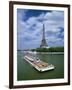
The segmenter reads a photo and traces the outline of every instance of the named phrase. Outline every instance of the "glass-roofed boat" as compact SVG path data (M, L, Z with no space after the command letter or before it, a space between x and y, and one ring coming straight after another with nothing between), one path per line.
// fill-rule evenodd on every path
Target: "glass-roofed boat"
M24 60L25 60L30 64L37 70L41 72L48 71L49 70L53 70L55 68L53 64L50 64L41 60L40 59L37 55L37 52L28 51L24 56Z

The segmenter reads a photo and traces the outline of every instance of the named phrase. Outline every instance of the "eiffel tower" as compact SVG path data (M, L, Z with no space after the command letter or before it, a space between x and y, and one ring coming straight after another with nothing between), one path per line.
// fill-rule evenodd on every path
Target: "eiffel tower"
M44 25L43 23L43 28L42 39L41 43L40 48L47 48L48 47L45 37L45 32Z

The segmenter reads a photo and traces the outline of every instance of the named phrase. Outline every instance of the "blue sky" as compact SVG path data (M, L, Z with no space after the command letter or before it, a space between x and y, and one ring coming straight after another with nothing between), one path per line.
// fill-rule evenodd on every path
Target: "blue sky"
M64 13L63 11L47 10L39 10L23 9L17 9L17 49L22 49L20 50L25 49L37 48L39 47L41 43L42 35L43 24L44 24L45 30L45 36L47 43L49 47L56 46L64 46Z

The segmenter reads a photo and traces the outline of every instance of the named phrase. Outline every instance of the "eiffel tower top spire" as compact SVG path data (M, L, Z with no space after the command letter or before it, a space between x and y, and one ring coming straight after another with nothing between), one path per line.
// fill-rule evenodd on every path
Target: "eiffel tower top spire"
M43 30L42 35L42 39L41 43L40 48L47 48L48 46L46 42L45 36L45 32L44 23L43 25Z
M43 25L43 34L42 39L45 39L45 34L44 23Z

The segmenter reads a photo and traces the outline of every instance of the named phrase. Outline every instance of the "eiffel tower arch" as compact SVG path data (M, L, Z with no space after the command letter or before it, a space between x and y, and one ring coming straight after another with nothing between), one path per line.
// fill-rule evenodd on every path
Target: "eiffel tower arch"
M43 26L43 30L42 35L42 39L41 43L40 48L48 48L48 46L45 38L45 34L44 23Z

